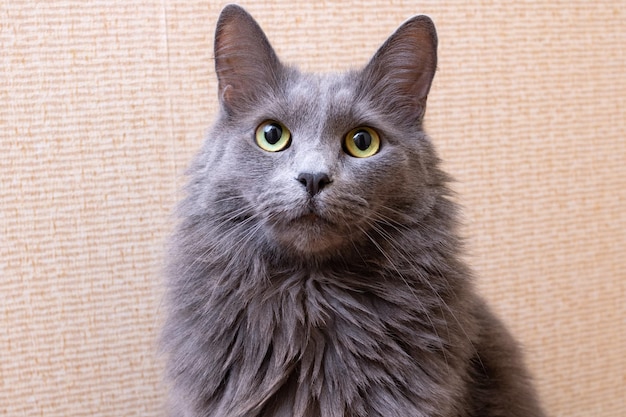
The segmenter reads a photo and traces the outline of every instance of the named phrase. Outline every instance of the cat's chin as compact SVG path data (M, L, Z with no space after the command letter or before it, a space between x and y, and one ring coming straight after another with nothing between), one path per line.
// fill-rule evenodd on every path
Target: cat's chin
M349 234L340 226L316 214L309 213L283 223L273 224L269 229L269 238L278 246L283 249L305 258L309 256L320 257L325 257L336 253L338 249L345 245L350 239Z

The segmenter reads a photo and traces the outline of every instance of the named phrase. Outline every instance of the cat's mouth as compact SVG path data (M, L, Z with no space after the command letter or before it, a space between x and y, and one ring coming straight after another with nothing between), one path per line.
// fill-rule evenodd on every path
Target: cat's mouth
M299 221L311 223L323 223L328 224L329 222L324 218L314 211L310 211L294 219L295 221Z
M323 209L312 200L308 204L299 211L295 212L292 221L307 225L323 227L337 227L334 221L329 217L329 213L325 213Z

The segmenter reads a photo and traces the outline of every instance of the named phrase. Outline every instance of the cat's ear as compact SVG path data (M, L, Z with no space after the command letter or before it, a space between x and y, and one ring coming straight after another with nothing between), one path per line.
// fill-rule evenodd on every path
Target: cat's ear
M231 4L225 7L219 17L216 28L214 47L216 73L218 78L218 89L220 100L228 110L244 109L253 104L261 96L277 88L282 66L277 56L264 33L252 16L239 6Z
M385 105L396 115L421 121L425 110L427 96L436 70L437 62L437 36L435 26L430 18L422 15L409 19L394 32L379 49L363 71L361 91Z

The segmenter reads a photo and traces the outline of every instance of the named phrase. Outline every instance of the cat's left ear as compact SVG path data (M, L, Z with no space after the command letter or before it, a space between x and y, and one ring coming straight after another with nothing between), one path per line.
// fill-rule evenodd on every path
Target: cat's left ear
M389 108L395 115L420 121L424 114L427 98L437 66L437 36L434 24L429 17L421 15L409 19L394 32L379 49L363 71L361 91Z
M277 90L283 67L263 31L251 15L238 5L230 4L223 9L217 22L214 45L215 67L218 79L219 98L228 111L244 110L258 103L258 99L263 95Z

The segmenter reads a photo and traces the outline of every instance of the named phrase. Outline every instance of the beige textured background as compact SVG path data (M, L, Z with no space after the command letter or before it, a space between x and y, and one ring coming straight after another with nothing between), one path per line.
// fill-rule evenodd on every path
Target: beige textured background
M214 26L222 1L2 1L0 14L0 416L162 416L163 390L154 342L160 319L162 247L171 225L169 215L183 180L181 173L216 111L216 85L211 58ZM430 98L427 126L452 172L464 207L471 252L467 255L480 277L479 285L524 344L545 405L552 416L626 416L626 3L622 1L376 1L249 0L242 3L255 15L283 58L310 70L330 71L363 64L401 21L418 12L432 15L440 34L440 66Z

